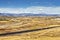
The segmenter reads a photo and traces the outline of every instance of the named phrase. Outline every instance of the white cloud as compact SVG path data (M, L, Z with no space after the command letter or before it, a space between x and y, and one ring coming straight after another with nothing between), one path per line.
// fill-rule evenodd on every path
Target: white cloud
M0 13L17 13L15 14L24 13L41 13L54 14L60 14L60 7L47 7L35 6L31 6L33 7L21 8L0 8Z

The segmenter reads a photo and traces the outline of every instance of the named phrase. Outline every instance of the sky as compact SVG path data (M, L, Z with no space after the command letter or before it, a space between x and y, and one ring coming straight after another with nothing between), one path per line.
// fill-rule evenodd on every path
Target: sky
M60 0L0 0L0 13L13 13L17 14L22 13L41 13L54 14L60 14Z

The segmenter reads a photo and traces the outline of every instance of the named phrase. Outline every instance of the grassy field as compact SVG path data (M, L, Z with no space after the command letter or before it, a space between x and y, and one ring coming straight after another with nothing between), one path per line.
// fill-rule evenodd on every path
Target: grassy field
M46 28L51 27L60 26L60 17L49 17L51 16L45 17L46 16L42 17L0 17L0 34L5 33L15 32L18 31L31 30L41 28ZM0 36L0 40L60 40L60 27L56 27L58 28L46 29L48 30L43 30L32 32L19 34L16 34L4 36Z

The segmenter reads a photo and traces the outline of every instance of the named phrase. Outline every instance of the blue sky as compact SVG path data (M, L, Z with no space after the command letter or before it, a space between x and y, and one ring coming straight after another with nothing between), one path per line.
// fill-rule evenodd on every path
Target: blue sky
M3 13L43 13L41 12L46 13L54 14L58 13L59 15L60 11L60 0L0 0L0 12Z
M0 7L6 7L10 8L13 7L13 8L17 8L20 7L18 8L23 7L36 6L60 6L60 0L0 0Z

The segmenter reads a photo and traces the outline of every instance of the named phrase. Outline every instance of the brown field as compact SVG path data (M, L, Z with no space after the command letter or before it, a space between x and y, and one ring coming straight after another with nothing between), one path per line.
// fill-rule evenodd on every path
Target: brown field
M45 17L46 16L42 17L43 16L39 17L2 17L1 15L0 20L0 34L7 33L20 31L29 30L37 29L42 28L55 27L55 25L56 27L57 28L55 28L44 30L37 31L24 33L20 34L15 34L4 36L0 36L0 40L60 40L60 27L58 27L57 26L58 26L60 26L60 17L53 17L49 16Z

